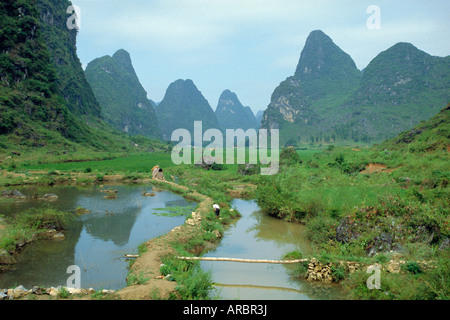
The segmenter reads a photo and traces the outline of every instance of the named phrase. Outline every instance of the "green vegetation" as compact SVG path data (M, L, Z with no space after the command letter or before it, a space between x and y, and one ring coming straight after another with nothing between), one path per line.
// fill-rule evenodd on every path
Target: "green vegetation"
M170 254L163 258L163 265L160 270L161 274L178 283L177 290L178 299L186 300L209 299L211 298L210 294L212 289L212 281L210 272L206 272L202 270L198 261L188 261L177 259L176 256L194 256L202 253L207 243L216 243L219 241L214 232L218 232L223 235L224 228L240 215L237 211L232 211L224 203L224 207L221 211L221 220L217 219L212 211L205 216L201 224L201 231L195 234L184 243L171 243L171 246L176 250L176 254Z
M322 152L314 153L311 159L302 163L293 162L282 167L279 175L261 178L256 193L257 202L264 211L287 221L299 221L306 224L308 236L315 250L315 256L321 261L334 263L333 278L347 288L351 298L360 299L449 299L450 268L448 268L450 227L448 182L450 178L448 148L450 136L448 132L449 110L448 106L433 118L396 138L370 149L361 149L338 147L330 147ZM364 281L368 279L364 269L352 274L337 263L342 260L359 262L364 265L380 263L386 268L394 262L402 261L400 273L383 271L381 290L368 290ZM297 151L301 159L302 151Z
M33 208L17 214L13 216L3 217L0 216L0 226L7 227L0 234L0 271L16 261L12 255L26 244L38 239L41 235L45 237L49 229L53 229L61 231L67 229L72 221L76 218L75 214L61 211L48 207L42 207L40 208Z
M85 73L88 81L95 95L101 106L102 114L103 118L117 130L133 135L139 135L160 138L160 132L156 115L150 100L147 97L147 93L141 85L133 67L129 53L123 49L116 52L112 57L106 56L93 60L87 65Z
M449 105L430 120L372 148L358 147L355 143L366 145L410 128L411 124L430 117L448 102L449 58L432 57L409 44L400 43L379 54L361 74L352 59L320 31L314 31L308 38L295 74L281 83L274 93L262 127L280 127L283 146L303 145L302 149L286 148L280 153L280 172L273 176L260 176L260 165L173 166L170 156L170 145L140 135L158 136L154 117L148 121L148 131L131 130L132 137L111 127L102 120L100 104L111 106L112 113L103 109L103 114L117 129L124 130L143 117L141 112L133 113L131 122L125 121L117 109L131 100L120 94L114 99L104 97L111 89L106 70L122 71L120 89L131 90L130 78L136 79L127 52L119 51L113 58L94 61L90 80L97 95L95 99L76 55L76 31L65 27L69 1L22 0L0 2L0 186L28 184L51 185L62 183L101 184L114 174L129 184L150 177L153 166L159 163L167 180L186 187L181 189L170 184L165 187L196 201L206 196L221 206L221 219L217 219L212 211L205 212L197 233L179 242L170 243L178 255L190 256L202 254L206 247L214 244L239 214L230 208L230 200L237 195L255 198L263 212L287 221L304 223L314 251L313 256L323 263L331 263L332 278L348 290L349 299L450 299L449 233ZM170 85L163 100L155 110L164 137L167 141L174 129L185 128L191 132L194 120L203 120L203 130L219 127L216 115L191 80L178 80ZM49 228L66 229L75 216L49 207L28 210L0 220L0 266L13 262L12 252L47 233ZM210 274L202 271L197 262L176 260L175 255L167 255L161 273L178 282L178 299L208 299L212 287ZM364 267L352 272L341 261L357 262L363 266L376 263L384 267L380 290L369 290L366 285L367 275ZM129 274L128 284L147 283L148 274ZM179 209L173 206L160 214L178 215ZM291 252L285 259L301 257L301 252ZM303 276L307 269L303 263L297 273ZM343 141L354 144L334 146L329 144ZM150 110L149 100L140 106ZM142 255L147 248L143 245L138 248ZM59 295L64 298L68 293L62 290ZM136 96L144 98L142 90Z
M18 169L18 171L31 170L57 170L73 172L80 172L89 173L94 172L111 173L109 174L118 173L149 173L155 164L159 164L162 169L173 165L170 154L161 152L145 153L141 153L143 152L121 157L115 157L111 153L103 159L93 160L94 161L72 162L58 163L36 164L37 163L31 164L31 161L23 163Z
M100 107L92 92L76 55L76 30L69 30L66 26L68 1L37 0L37 1L12 1L0 3L0 158L4 159L12 155L21 159L45 162L51 161L56 162L90 159L99 159L112 154L116 156L136 151L164 149L166 145L139 136L131 138L111 128L100 119Z
M190 210L191 211L195 210L194 206L188 207L190 206L178 206L180 207L175 207L157 208L153 210L157 211L153 214L160 216L172 217L186 215L186 212Z
M170 140L174 130L181 128L188 130L193 137L193 129L194 121L202 121L203 131L212 128L220 128L216 116L208 102L190 79L184 80L180 79L170 84L163 99L155 109L160 127L165 140Z
M226 129L243 129L244 131L250 128L257 129L258 125L255 117L252 111L249 107L244 107L239 100L236 94L228 90L224 90L219 98L218 104L215 112L220 128L224 133Z
M276 127L280 129L281 146L294 146L351 142L366 145L382 141L387 138L391 138L421 121L430 118L449 102L448 88L450 84L449 71L450 57L434 57L407 43L398 43L376 56L362 72L358 70L350 56L337 47L329 37L319 30L311 32L307 39L294 76L287 78L274 90L270 104L267 109L265 119L262 124L263 128Z

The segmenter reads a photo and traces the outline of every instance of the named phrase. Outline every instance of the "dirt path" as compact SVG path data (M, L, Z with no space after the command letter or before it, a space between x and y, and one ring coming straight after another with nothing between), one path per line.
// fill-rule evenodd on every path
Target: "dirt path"
M364 174L370 174L375 173L384 172L388 173L393 171L393 169L387 169L387 167L385 164L375 163L369 163L364 170L359 173Z
M201 224L193 224L186 223L175 228L165 235L150 240L146 243L147 251L136 259L129 272L129 278L142 279L146 281L142 284L132 285L119 290L112 295L117 298L125 300L143 300L166 299L176 295L177 282L162 279L160 272L163 257L176 252L172 245L176 243L186 243L201 232ZM148 181L156 186L167 188L174 192L182 193L184 197L200 202L195 214L204 219L212 207L213 203L212 199L186 187L172 182L164 181L156 181L152 179ZM0 236L7 231L7 227L0 217ZM45 294L38 299L55 299ZM89 299L89 297L75 297L74 295L73 299Z
M145 278L150 279L143 284L134 285L124 288L116 292L120 299L127 300L150 300L155 298L166 299L175 294L176 282L161 279L160 269L163 257L176 252L171 245L173 243L185 243L191 238L200 232L201 227L198 225L191 225L186 223L175 228L168 233L160 237L151 240L146 243L147 251L137 258L130 270L130 276ZM186 195L198 199L202 199L195 213L203 218L213 205L213 200L194 191ZM180 191L188 191L189 188L170 182L163 182Z

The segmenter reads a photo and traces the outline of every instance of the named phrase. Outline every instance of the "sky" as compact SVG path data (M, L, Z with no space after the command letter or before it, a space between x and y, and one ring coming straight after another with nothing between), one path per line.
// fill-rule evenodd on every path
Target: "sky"
M71 0L80 9L79 32L77 40L77 53L84 68L93 59L107 55L112 56L118 49L125 49L130 53L134 68L149 98L156 102L161 102L170 83L180 79L191 79L215 111L221 93L226 89L234 91L244 106L250 106L255 113L268 107L273 90L285 79L294 74L303 47L310 32L319 29L326 33L339 47L351 56L360 70L364 69L378 54L399 42L407 42L434 56L446 56L450 54L450 18L450 0L444 0L277 0Z

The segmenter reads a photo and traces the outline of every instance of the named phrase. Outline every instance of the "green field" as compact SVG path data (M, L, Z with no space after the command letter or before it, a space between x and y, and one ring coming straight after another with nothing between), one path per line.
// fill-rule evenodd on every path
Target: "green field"
M70 183L73 173L85 173L77 179L77 183L101 183L103 175L118 174L123 176L123 183L129 183L140 178L149 178L151 168L157 164L164 169L166 180L176 182L211 198L223 208L229 208L232 197L228 192L238 186L245 189L245 196L255 199L264 212L289 222L305 223L307 235L313 248L313 256L326 263L335 264L342 260L357 261L366 265L381 263L386 267L399 254L406 262L404 271L398 274L385 274L381 291L371 291L360 284L368 278L363 270L354 274L340 268L334 269L333 278L347 290L349 299L449 299L449 250L438 249L450 236L449 200L448 182L450 178L448 153L441 149L426 153L414 153L401 150L387 150L386 147L365 149L339 146L330 146L325 149L280 149L280 166L278 174L271 176L263 176L254 172L243 173L237 163L206 169L193 165L174 165L170 153L143 153L99 161L35 164L17 162L16 166L8 169L0 180L0 185L8 185L12 180L16 184L23 184L29 176L38 175L39 179L32 182L37 184ZM393 240L392 244L381 243L380 236L388 234ZM376 245L382 249L373 256L367 253ZM378 166L379 171L365 172L369 164ZM300 268L294 276L304 277L306 268ZM347 242L339 239L353 234L355 238ZM436 268L425 267L430 264L435 264ZM382 291L390 294L383 296Z

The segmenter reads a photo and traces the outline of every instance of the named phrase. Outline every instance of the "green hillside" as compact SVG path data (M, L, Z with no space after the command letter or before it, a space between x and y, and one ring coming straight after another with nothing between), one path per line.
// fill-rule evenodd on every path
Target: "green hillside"
M181 128L186 129L193 135L194 121L202 121L203 130L214 128L218 129L219 125L214 112L208 102L197 88L191 79L183 80L180 79L171 83L166 91L164 98L156 108L156 112L162 133L165 140L170 140L173 131Z
M113 56L106 56L94 60L88 64L85 71L86 77L94 92L102 108L102 117L116 129L127 133L131 135L141 135L149 137L160 137L160 132L155 112L151 103L147 97L147 93L141 85L133 67L130 55L128 52L122 49L117 51Z
M54 158L62 161L83 158L89 158L91 154L106 154L112 152L122 153L136 150L140 148L152 148L155 142L139 138L132 140L108 126L101 119L99 106L86 80L75 50L76 31L68 29L65 24L67 17L66 10L70 2L56 1L9 1L0 3L0 154L10 155L11 150L25 158L39 158L43 161L48 158Z
M67 19L71 16L67 13L67 9L72 3L67 0L58 1L50 0L35 0L36 6L39 13L42 36L50 54L50 60L56 71L56 81L60 94L64 99L69 110L74 114L78 116L83 115L89 117L100 117L101 112L101 108L92 91L86 79L78 57L76 51L76 44L77 30L67 28Z
M344 142L370 143L383 141L435 115L450 99L449 86L450 57L434 57L420 50L408 43L399 43L377 55L361 73L357 68L349 55L344 52L326 35L320 31L314 31L309 35L301 55L295 74L284 81L275 89L268 107L263 117L262 126L266 128L280 128L281 144L339 143Z
M227 129L241 129L246 130L250 128L257 129L258 125L255 117L252 111L249 107L244 107L239 100L236 94L228 90L224 90L221 95L219 99L217 107L215 113L220 126L220 129L224 131Z
M410 130L401 133L398 137L386 141L379 145L378 149L394 150L406 153L407 152L413 153L430 152L436 151L441 152L450 152L450 103L446 107L428 121L424 121Z

